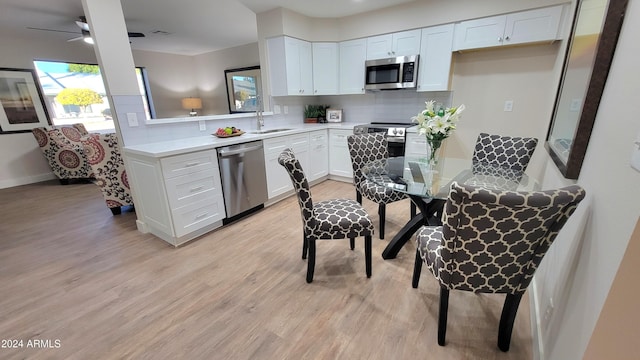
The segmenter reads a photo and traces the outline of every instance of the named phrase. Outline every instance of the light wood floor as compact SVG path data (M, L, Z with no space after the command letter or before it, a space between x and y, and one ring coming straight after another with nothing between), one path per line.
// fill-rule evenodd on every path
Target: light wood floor
M358 239L355 251L350 251L347 240L319 242L314 283L305 283L306 261L301 260L301 221L297 201L293 196L260 212L175 249L153 235L137 233L133 211L112 217L94 184L59 185L54 181L0 190L0 339L23 340L23 349L0 348L0 359L409 359L532 359L528 303L525 296L515 324L510 353L501 353L497 347L497 332L503 296L451 292L446 347L437 346L438 285L425 266L418 290L411 287L415 244L407 244L396 259L384 261L380 255L388 241L374 238L372 278L366 279L362 239ZM328 181L311 188L315 200L339 197L355 198L352 184ZM387 233L389 238L408 220L409 206L407 200L387 207ZM59 348L38 349L26 348L29 339L59 341ZM376 205L366 200L365 205L377 225Z

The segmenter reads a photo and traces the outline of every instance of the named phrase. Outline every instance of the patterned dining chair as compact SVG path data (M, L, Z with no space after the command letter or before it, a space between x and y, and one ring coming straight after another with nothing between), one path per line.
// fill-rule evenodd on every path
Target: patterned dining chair
M340 239L350 238L350 248L354 250L354 242L356 237L364 237L366 273L367 277L371 277L371 260L372 236L374 231L373 226L365 209L355 201L350 199L336 199L321 201L313 203L308 183L302 167L291 149L286 149L278 156L278 162L287 170L293 184L301 211L303 226L303 249L302 258L306 259L308 253L308 262L306 279L307 283L313 282L317 240Z
M516 171L525 172L538 141L536 138L527 138L496 135L492 135L485 133L480 133L477 139L472 159L472 165L487 165L491 167L507 168Z
M459 184L455 181L451 186L444 212L443 226L423 226L416 237L417 245L412 286L417 289L423 261L440 284L440 296L438 330L438 344L444 347L447 323L448 300L450 290L470 291L476 293L502 293L506 295L498 330L498 347L503 351L509 350L513 325L521 298L531 281L538 266L559 232L585 195L585 191L576 185L553 190L529 192L500 191Z
M59 180L62 185L67 185L72 179L88 179L93 178L93 173L88 163L80 140L89 134L85 129L83 124L74 124L70 126L60 126L54 129L50 129L43 127L37 127L31 130L43 155L47 160L54 174Z
M387 159L389 157L387 143L384 133L371 133L367 134L351 135L347 137L348 146L353 170L353 180L356 191L356 199L359 204L362 204L362 196L378 204L379 226L379 231L380 239L384 239L386 204L405 199L407 195L384 186L378 185L367 179L362 172L362 168L368 163L375 160ZM416 211L412 209L412 214ZM391 182L390 178L387 182Z

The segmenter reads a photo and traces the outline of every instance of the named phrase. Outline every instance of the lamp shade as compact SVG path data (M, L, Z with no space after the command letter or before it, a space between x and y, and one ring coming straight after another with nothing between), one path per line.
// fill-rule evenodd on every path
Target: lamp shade
M182 101L182 107L185 109L191 110L196 109L202 109L202 102L200 98L195 98L191 97L189 98L183 98Z

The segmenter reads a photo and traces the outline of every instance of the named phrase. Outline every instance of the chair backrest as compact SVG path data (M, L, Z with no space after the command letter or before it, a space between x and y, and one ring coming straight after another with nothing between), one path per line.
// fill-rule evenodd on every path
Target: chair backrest
M293 184L295 192L296 192L303 222L304 231L306 236L310 236L313 232L316 226L315 216L313 210L313 203L308 183L302 167L292 150L287 148L279 155L278 160L279 164L285 168L289 175Z
M539 264L559 232L585 195L585 191L576 185L554 190L529 192L496 191L460 184L454 182L451 187L448 199L445 205L440 251L442 264L438 264L439 271L436 275L440 282L448 288L475 292L520 294L526 290Z
M100 187L106 202L111 207L127 205L133 204L128 179L118 141L116 134L110 133L108 134L92 134L83 138L82 142L84 153L97 181L96 184Z
M536 138L528 138L493 135L485 133L480 133L477 139L472 159L473 164L479 164L488 165L496 167L509 168L513 170L525 172L538 141Z
M388 144L384 133L378 132L374 133L351 135L347 137L348 146L353 170L353 179L356 186L365 179L365 177L362 172L362 167L368 163L375 160L385 159L389 157L388 148Z

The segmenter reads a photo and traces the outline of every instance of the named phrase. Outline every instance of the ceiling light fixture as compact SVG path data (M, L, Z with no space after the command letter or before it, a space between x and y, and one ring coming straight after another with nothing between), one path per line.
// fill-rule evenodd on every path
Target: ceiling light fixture
M83 41L86 43L94 45L94 41L91 36L89 32L90 31L81 30L82 32Z

